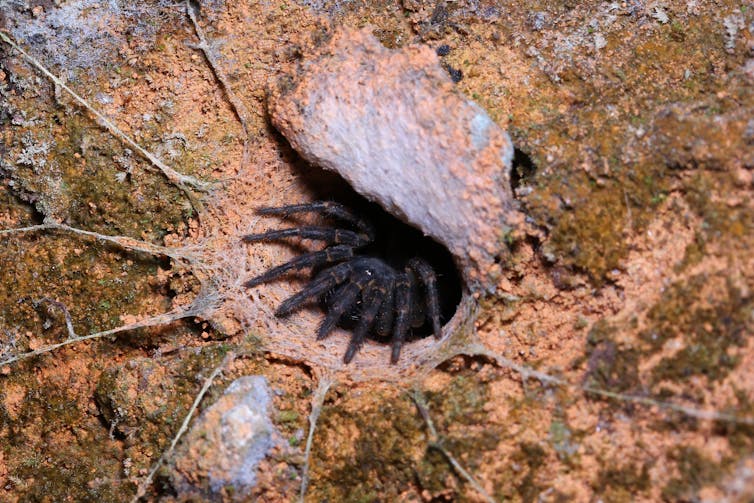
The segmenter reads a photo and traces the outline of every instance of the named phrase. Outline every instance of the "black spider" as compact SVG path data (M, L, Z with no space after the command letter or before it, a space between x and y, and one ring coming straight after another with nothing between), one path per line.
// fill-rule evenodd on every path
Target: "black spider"
M381 258L357 254L375 241L375 229L371 223L357 216L341 204L328 201L320 201L306 204L259 208L257 214L287 217L296 213L316 213L348 224L352 229L306 226L276 230L244 236L244 242L273 241L294 237L323 241L328 245L322 250L304 254L247 281L245 286L250 288L276 279L290 271L311 268L314 272L313 278L304 289L285 300L276 311L276 316L281 317L288 315L314 299L320 300L325 306L327 313L318 330L317 340L325 339L337 325L353 326L353 334L344 358L345 364L350 362L368 334L384 339L389 338L392 346L391 363L397 363L401 347L411 328L419 328L428 321L436 338L441 338L440 307L434 270L423 258L413 257L396 268Z

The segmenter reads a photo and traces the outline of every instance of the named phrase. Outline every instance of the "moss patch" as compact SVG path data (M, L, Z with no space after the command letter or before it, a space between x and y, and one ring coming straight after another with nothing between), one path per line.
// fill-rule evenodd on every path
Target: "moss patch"
M176 229L191 211L190 205L181 191L167 182L139 157L128 150L108 132L94 125L91 119L77 111L65 111L50 105L50 110L40 109L38 99L21 102L23 106L33 106L35 114L47 112L46 123L59 123L53 130L16 127L8 127L5 140L8 152L4 164L15 192L31 202L40 213L81 228L117 235L125 235L141 239L157 240L166 234L167 229ZM183 168L190 164L184 161Z
M639 333L641 344L624 347L613 340L616 333L629 327L613 326L603 319L594 324L587 338L585 385L605 390L632 394L639 392L646 386L655 388L664 382L675 383L689 382L695 376L705 376L712 381L721 381L738 365L737 348L743 348L748 341L746 335L750 330L754 300L742 296L740 291L727 278L713 277L703 274L670 285L660 299L647 313L647 328ZM638 369L641 362L661 351L671 341L679 346L677 350L659 360L645 377L640 377ZM676 393L662 387L659 392L666 396Z
M683 347L672 356L664 357L652 371L653 382L658 383L662 381L682 382L696 375L703 375L714 381L724 378L739 362L732 348L743 346L747 341L747 328L751 321L751 311L754 301L742 298L741 292L728 281L724 282L724 290L712 293L705 287L712 279L705 275L691 277L687 282L673 284L647 315L653 326L639 335L652 349L659 349L671 338L681 337Z
M370 393L370 400L345 400L339 399L324 406L314 440L311 495L315 500L346 501L373 501L377 499L395 499L412 485L414 478L414 457L422 448L423 425L411 400L404 394L387 393L383 391L378 395Z
M134 469L149 468L157 455L165 449L188 411L201 385L197 377L205 374L220 363L227 350L224 345L215 345L195 351L184 352L182 358L160 361L150 358L135 358L125 364L107 368L100 377L94 394L100 413L112 432L120 438L128 439L125 453ZM221 393L220 387L215 388L214 393Z
M44 501L52 494L65 494L74 500L83 501L91 500L118 501L130 485L126 479L115 485L111 480L112 474L120 472L120 447L110 438L89 406L87 384L85 378L88 370L79 368L60 372L40 371L45 377L43 383L33 388L27 388L25 371L5 378L3 385L0 435L5 462L8 469L8 482L20 499L27 501ZM9 393L16 388L24 390L20 400L11 400Z
M696 491L705 486L717 482L725 472L725 467L729 462L718 463L706 457L698 450L692 447L683 446L675 449L671 452L670 459L675 462L680 473L679 477L673 479L663 488L662 493L663 498L668 501L679 501L693 499Z
M383 390L379 394L369 393L369 400L337 398L323 408L315 438L315 445L311 494L313 498L343 501L373 501L377 499L397 499L408 491L430 494L434 497L465 501L468 495L463 479L456 474L442 453L428 445L426 428L412 400L404 393L396 394ZM496 428L490 428L483 407L487 401L488 388L467 375L458 375L453 377L441 393L426 393L429 412L438 431L441 445L455 456L462 456L463 467L472 472L479 467L484 455L496 448L501 432Z
M605 501L620 503L628 503L635 500L638 495L642 494L646 494L651 487L651 482L649 474L650 463L646 462L640 466L630 463L622 467L611 467L619 464L619 460L612 460L612 462L608 462L608 467L601 470L598 475L593 487L596 493L601 494Z

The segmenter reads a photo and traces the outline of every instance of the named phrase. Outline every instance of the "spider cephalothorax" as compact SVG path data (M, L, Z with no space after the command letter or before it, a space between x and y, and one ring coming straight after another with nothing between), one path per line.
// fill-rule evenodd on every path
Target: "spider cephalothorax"
M259 214L287 217L297 213L315 213L346 223L351 229L333 228L318 226L302 226L243 236L245 242L272 241L295 237L326 242L326 246L323 250L306 253L247 281L244 286L251 287L276 279L290 271L310 268L316 272L306 287L283 302L276 311L276 316L286 316L314 300L321 300L328 312L318 329L317 340L325 339L339 323L353 325L353 334L344 358L345 363L349 363L368 335L381 339L389 339L392 346L391 360L394 364L398 359L402 345L412 328L418 328L428 322L436 338L441 338L440 309L434 270L423 258L413 257L397 269L381 258L358 254L375 240L375 230L371 223L359 217L342 205L327 200L311 203L258 209Z

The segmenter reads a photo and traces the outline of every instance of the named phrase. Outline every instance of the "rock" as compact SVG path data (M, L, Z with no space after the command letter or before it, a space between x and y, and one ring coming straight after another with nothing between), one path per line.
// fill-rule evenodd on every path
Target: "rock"
M510 138L481 107L457 91L432 48L425 46L411 46L396 50L387 49L367 30L341 29L322 45L305 49L312 54L270 91L269 107L273 123L300 154L312 164L337 172L365 197L380 204L390 213L416 227L447 247L454 256L469 290L493 290L499 270L500 256L509 253L505 242L510 232L523 222L511 192L509 176L513 152Z
M256 485L256 469L275 443L274 439L277 434L269 415L272 396L266 380L263 376L245 376L234 381L216 403L204 411L186 436L176 456L174 483L180 495L188 497L213 498L220 495L226 496L243 497Z

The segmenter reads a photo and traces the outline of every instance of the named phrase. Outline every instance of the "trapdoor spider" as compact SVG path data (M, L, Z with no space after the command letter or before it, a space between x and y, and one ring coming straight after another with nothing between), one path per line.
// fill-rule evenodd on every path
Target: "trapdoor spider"
M319 201L305 204L261 208L256 211L262 215L274 215L286 218L292 214L313 213L345 223L351 229L316 226L302 226L247 235L242 238L244 242L275 241L293 237L326 242L326 247L320 251L306 253L247 281L244 285L249 288L277 279L290 271L310 268L314 271L313 278L302 290L285 300L276 311L276 316L284 317L317 299L324 304L327 313L318 330L317 339L321 340L327 337L337 325L353 326L352 336L344 358L345 364L350 362L368 335L378 339L389 339L392 347L391 363L397 362L404 342L411 331L429 323L436 338L441 338L440 306L435 272L428 262L419 257L413 257L396 268L381 258L358 254L374 241L376 233L372 223L358 216L341 204L328 201Z

